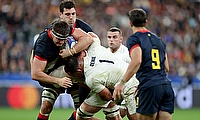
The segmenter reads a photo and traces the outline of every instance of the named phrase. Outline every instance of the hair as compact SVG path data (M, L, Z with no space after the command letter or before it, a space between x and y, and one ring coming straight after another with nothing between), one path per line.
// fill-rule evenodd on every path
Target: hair
M66 59L64 69L66 73L71 73L72 74L77 71L78 63L78 58L74 56L70 56L72 57L69 57Z
M68 24L66 22L62 21L56 21L52 28L52 29L54 32L66 37L68 36L70 32L70 28Z
M128 15L129 17L129 19L134 26L137 27L144 27L147 19L147 17L146 13L143 9L139 8L135 8L135 9L130 10Z
M75 1L73 0L64 0L60 3L59 8L59 10L62 14L64 10L65 7L67 9L76 8L75 3Z
M108 30L111 32L119 32L119 33L122 37L122 33L121 29L120 29L116 27L112 27Z

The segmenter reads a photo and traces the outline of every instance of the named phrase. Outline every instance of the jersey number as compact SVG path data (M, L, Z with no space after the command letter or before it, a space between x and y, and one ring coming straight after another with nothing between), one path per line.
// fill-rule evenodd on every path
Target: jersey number
M152 49L152 53L151 51L152 57L152 69L160 69L160 58L159 60L160 56L159 58L159 53L158 49Z

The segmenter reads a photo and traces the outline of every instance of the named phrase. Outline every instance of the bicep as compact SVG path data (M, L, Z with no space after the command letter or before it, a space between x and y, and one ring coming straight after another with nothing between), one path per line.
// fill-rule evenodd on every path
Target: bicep
M139 47L137 47L133 49L132 50L130 53L130 54L132 61L135 61L137 63L141 63L142 59L142 52L141 47L137 46Z
M33 73L42 72L43 72L46 66L47 62L48 61L40 60L39 59L34 57L32 61L32 65L31 69Z
M86 32L79 28L75 28L74 33L73 31L72 36L77 40L79 40L81 37L88 36Z

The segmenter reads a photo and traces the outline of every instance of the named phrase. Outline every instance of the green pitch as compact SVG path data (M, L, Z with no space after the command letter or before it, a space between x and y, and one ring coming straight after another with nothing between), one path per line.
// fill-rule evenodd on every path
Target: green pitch
M15 110L10 108L0 107L0 120L36 120L39 109L27 110ZM172 118L172 120L199 120L200 116L200 108L195 108L183 110L176 108ZM51 115L49 120L67 120L67 119L71 114L73 110L73 109L68 108L70 109L54 109ZM95 115L95 117L100 118L102 120L104 120L104 115L101 110L100 112ZM124 118L124 120L129 120L126 118Z

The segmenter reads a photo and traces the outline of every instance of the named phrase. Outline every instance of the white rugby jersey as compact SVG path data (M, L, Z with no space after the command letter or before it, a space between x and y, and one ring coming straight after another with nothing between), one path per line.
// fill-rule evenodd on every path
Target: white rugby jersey
M128 65L129 64L124 61L119 59L116 59L116 57L104 47L100 45L100 41L99 38L95 38L94 41L90 47L88 48L86 57L84 59L84 73L86 77L86 83L94 92L98 93L106 87L109 88L114 89L115 84L121 81L123 76L127 69ZM139 82L138 82L136 78L135 77L133 82L132 80L133 83L131 83L132 87L135 86L137 86Z
M110 50L110 48L107 49L110 51L113 55L114 53L115 58L116 56L117 58L122 60L128 63L130 63L131 59L129 55L129 52L127 47L122 44L121 44L119 48L116 52L112 53Z

